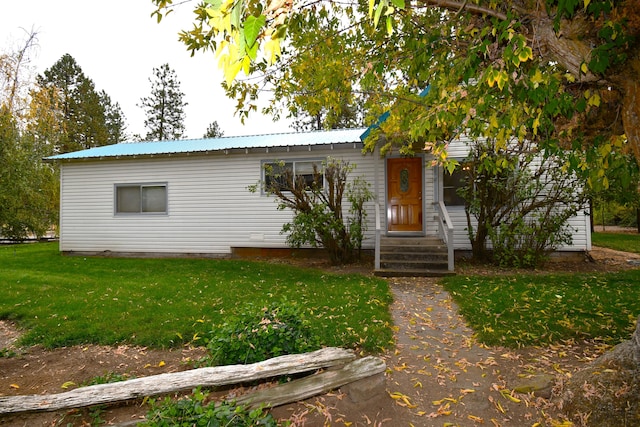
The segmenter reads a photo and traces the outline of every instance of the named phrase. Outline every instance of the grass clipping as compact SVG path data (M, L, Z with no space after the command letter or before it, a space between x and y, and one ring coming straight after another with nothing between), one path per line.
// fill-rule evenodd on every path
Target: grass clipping
M640 317L630 340L620 343L610 351L592 362L584 369L574 374L565 386L562 399L563 409L568 416L579 425L608 426L640 425Z

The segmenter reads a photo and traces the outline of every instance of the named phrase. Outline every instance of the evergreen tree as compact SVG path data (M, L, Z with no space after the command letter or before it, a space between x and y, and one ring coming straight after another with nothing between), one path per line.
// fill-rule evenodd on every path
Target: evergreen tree
M127 139L126 128L127 127L123 113L119 103L113 103L109 95L105 91L101 91L99 94L101 102L105 111L105 123L108 135L109 144L115 144L123 141Z
M217 121L214 120L208 127L204 135L203 134L203 138L215 138L222 137L224 134Z
M166 140L181 139L185 131L185 116L184 107L188 104L183 101L184 94L180 89L180 83L174 70L170 68L168 64L163 64L161 67L152 69L156 80L149 79L151 86L151 93L149 97L141 98L141 104L137 104L144 109L146 114L145 125L148 131L145 139L149 141L156 140Z
M93 147L111 144L118 141L114 140L107 125L107 113L106 108L110 108L110 102L106 105L104 95L98 93L92 80L85 76L81 68L72 56L66 54L50 68L37 78L40 89L48 92L52 99L57 99L58 103L51 103L52 106L57 105L60 110L63 123L60 144L57 150L61 152L66 152ZM108 113L119 116L118 120L109 119L113 122L124 123L121 112L113 110ZM122 133L122 129L115 133Z

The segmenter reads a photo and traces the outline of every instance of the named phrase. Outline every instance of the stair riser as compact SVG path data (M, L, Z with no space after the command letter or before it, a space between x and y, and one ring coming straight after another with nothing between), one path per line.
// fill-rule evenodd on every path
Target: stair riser
M382 246L383 245L398 246L408 245L413 246L440 246L444 243L439 239L413 239L391 238L381 238L380 242Z
M382 253L381 251L380 257L381 261L443 261L445 262L449 259L446 253L391 253Z
M380 265L381 269L388 270L422 270L420 269L429 270L439 270L437 269L447 270L448 266L447 261L441 262L415 262L409 263L398 261L400 262L386 261L381 261Z
M436 246L400 246L381 245L380 248L381 252L416 252L421 253L438 252L447 253L447 247L442 245Z

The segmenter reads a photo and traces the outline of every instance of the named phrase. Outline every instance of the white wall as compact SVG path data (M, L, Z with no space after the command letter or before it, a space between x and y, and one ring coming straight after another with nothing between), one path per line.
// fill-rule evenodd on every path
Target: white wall
M324 159L328 156L344 158L357 166L352 176L365 175L374 189L374 167L379 158L370 154L363 155L359 147L352 144L335 145L333 150L328 147L273 153L259 152L223 154L219 153L202 156L88 161L63 163L61 170L61 216L60 247L61 251L94 252L110 251L121 252L227 254L231 247L245 246L260 247L286 247L285 236L280 234L281 226L291 218L289 210L278 211L273 197L247 191L249 186L257 183L261 177L261 161L286 160ZM114 185L128 183L148 183L167 182L168 211L167 215L114 215ZM373 214L368 216L369 232L365 245L373 247Z
M205 254L229 254L232 247L286 247L286 236L279 234L283 224L291 219L289 210L277 211L274 199L263 194L249 192L247 188L261 179L261 162L277 160L305 160L324 159L328 156L344 158L357 166L351 177L365 175L380 206L382 232L387 229L384 217L386 212L385 161L376 153L363 155L359 144L336 144L331 146L317 146L286 150L263 150L202 155L131 159L62 162L61 167L61 202L60 247L61 251L94 252L180 253ZM167 182L168 191L168 213L164 215L114 215L114 184ZM431 166L427 155L424 173L424 218L426 235L436 235L438 230L433 203L441 197L440 189L433 190L441 181L442 169ZM581 214L570 221L575 230L573 245L564 250L590 250L591 246L588 216ZM470 249L464 207L451 207L449 211L455 230L455 249ZM363 246L370 249L374 246L375 220L374 201L367 204L368 214L368 229ZM463 158L466 154L467 146L461 141L449 146L451 157Z

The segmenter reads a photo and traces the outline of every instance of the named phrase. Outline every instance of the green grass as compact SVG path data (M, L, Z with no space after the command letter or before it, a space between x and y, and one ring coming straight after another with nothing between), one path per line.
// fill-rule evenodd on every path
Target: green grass
M514 347L526 345L543 345L571 339L601 339L610 344L614 344L629 338L635 326L635 321L640 313L640 269L615 273L599 274L555 274L482 277L478 276L467 277L461 276L448 278L442 282L460 307L461 312L477 334L479 340L489 345L502 345Z
M313 329L324 345L360 348L374 353L392 342L391 320L389 307L392 297L385 281L358 275L340 275L283 265L237 260L177 259L128 259L61 256L56 243L0 246L0 319L12 319L27 331L20 342L25 345L41 344L48 348L89 343L109 345L124 343L161 348L181 345L186 342L199 344L212 325L222 323L225 317L238 311L247 303L268 304L286 299L297 303L305 309Z
M592 233L592 241L593 245L612 249L616 250L636 253L640 253L640 233L634 234L598 232L600 233Z

